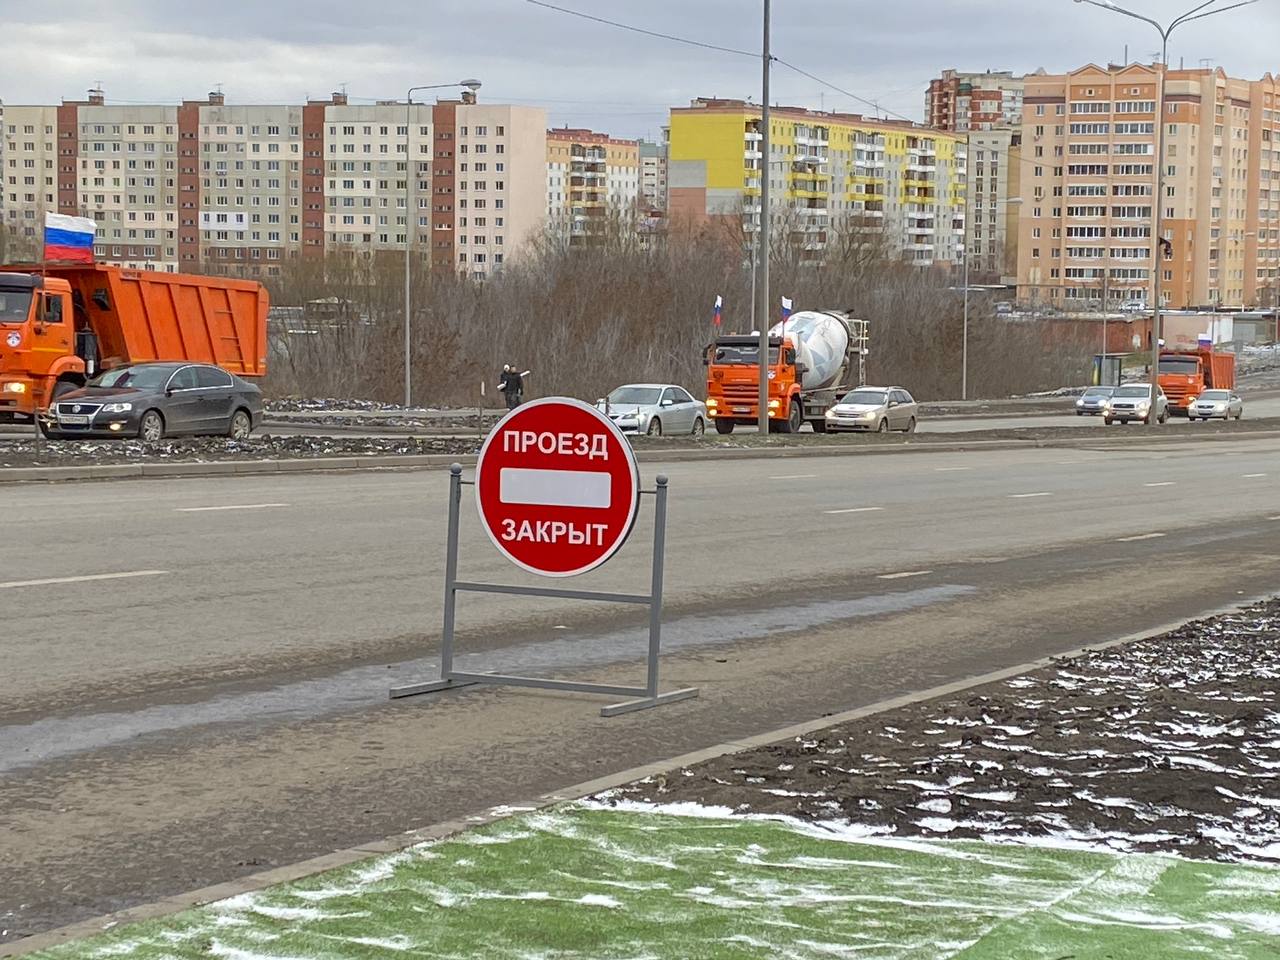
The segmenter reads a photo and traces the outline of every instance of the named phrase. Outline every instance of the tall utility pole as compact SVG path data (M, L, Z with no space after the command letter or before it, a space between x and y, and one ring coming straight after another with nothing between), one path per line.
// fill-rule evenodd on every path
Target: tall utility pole
M412 96L416 91L462 86L474 93L482 85L479 80L470 79L454 83L425 85L409 87L406 97L405 169L405 219L404 310L403 337L404 341L403 402L405 407L411 406L411 283L412 252L417 233L416 215L413 209L418 174L417 163L412 156Z
M758 280L756 286L758 323L758 430L761 435L767 435L769 428L768 390L769 330L771 317L769 272L770 250L770 174L771 130L770 95L771 56L770 47L771 0L763 0L761 147L762 158L761 205L757 260Z
M1176 28L1185 23L1253 4L1258 0L1245 0L1213 9L1218 0L1205 0L1173 20L1166 26L1153 19L1121 7L1112 0L1075 0L1142 21L1154 27L1161 37L1160 70L1155 107L1155 191L1153 216L1152 315L1151 344L1151 368L1148 424L1157 425L1158 376L1161 334L1161 285L1164 258L1161 231L1165 184L1164 130L1165 126L1164 92L1167 74L1168 40Z

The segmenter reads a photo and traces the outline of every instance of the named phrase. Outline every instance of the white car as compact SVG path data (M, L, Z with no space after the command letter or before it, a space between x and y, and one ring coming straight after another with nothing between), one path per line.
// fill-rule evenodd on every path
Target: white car
M1228 390L1219 390L1211 389L1203 392L1187 409L1189 420L1219 418L1224 420L1241 419L1243 414L1243 403L1241 397Z
M1152 412L1150 403L1151 385L1147 383L1131 383L1117 387L1111 397L1105 403L1102 411L1105 425L1109 425L1116 421L1125 424L1131 421L1150 422ZM1162 389L1157 388L1155 417L1162 424L1168 420L1168 406L1167 399Z
M633 433L654 436L690 434L701 437L705 431L707 416L705 405L678 385L642 383L621 386L597 402L596 407L606 414L623 433Z
M1120 311L1127 313L1139 313L1146 312L1148 308L1147 304L1145 300L1129 300L1124 302L1120 306Z

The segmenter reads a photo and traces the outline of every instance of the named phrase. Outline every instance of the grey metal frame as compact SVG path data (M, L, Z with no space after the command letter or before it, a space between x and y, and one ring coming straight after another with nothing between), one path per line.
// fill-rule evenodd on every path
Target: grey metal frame
M662 693L658 692L668 479L658 475L655 489L639 491L656 499L650 594L640 595L481 583L457 580L461 487L475 482L462 479L462 467L456 463L450 466L450 477L444 607L439 679L394 687L389 690L390 698L395 699L480 684L515 686L625 696L633 699L601 707L601 716L610 717L696 697L700 694L697 687L683 688ZM478 674L455 670L453 666L457 592L487 593L647 605L649 609L649 630L646 683L643 688L492 673Z

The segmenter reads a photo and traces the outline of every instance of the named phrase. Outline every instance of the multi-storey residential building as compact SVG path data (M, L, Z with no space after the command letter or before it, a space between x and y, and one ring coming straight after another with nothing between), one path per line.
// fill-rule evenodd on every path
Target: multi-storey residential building
M554 233L574 243L586 243L595 229L612 210L629 219L636 208L639 194L639 145L637 141L621 139L584 129L560 128L547 131L547 222Z
M667 143L654 143L641 140L639 146L640 181L639 188L639 201L646 212L665 213L667 206Z
M668 173L669 212L673 221L721 219L733 230L739 222L748 234L760 229L762 175L770 177L772 224L810 259L821 260L830 243L849 231L880 235L890 252L918 265L955 264L963 248L966 148L965 137L906 123L785 106L771 110L770 155L763 157L760 107L740 100L697 99L687 108L671 109Z
M176 105L113 105L96 89L86 99L53 106L7 105L0 125L4 198L0 216L17 236L39 239L45 211L84 215L99 222L95 252L100 260L138 268L224 271L271 277L287 257L340 251L374 254L417 244L425 261L474 276L485 276L542 226L545 195L545 113L537 108L477 104L474 95L433 104L382 103L352 106L344 93L299 105L229 105L220 91Z
M966 246L970 258L971 282L1013 282L1017 269L1018 206L1023 172L1021 129L998 128L990 130L970 131L968 157L968 206Z
M927 125L943 130L963 132L1019 126L1022 121L1024 78L1015 76L1010 72L963 72L946 68L940 76L931 80L926 94L925 113Z
M1154 265L1153 204L1162 203L1162 301L1168 306L1273 306L1280 281L1280 134L1280 80L1268 74L1257 82L1230 78L1221 69L1165 70L1159 65L1088 66L1064 75L1028 76L1023 131L1024 162L1018 276L1019 296L1073 307L1095 302L1151 298ZM1164 156L1156 157L1156 123L1164 124ZM1157 164L1165 168L1164 196L1156 198Z

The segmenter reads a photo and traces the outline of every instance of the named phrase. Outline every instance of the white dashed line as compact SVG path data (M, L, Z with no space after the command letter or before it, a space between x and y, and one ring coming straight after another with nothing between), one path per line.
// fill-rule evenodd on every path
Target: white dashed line
M137 571L53 578L20 581L0 582L0 589L6 589L35 586L111 580L165 575L168 571L156 570L142 570Z
M1248 479L1255 478L1262 478L1267 476L1267 473L1254 473L1252 474L1248 474L1242 475L1242 478Z
M1152 482L1143 484L1146 487L1161 487L1175 485L1176 481L1163 481L1161 482Z
M831 510L825 511L826 514L844 514L879 511L885 509L881 507L860 507L858 508L851 508Z
M950 467L935 468L935 472L950 472L967 471L974 468L967 466L954 466Z
M910 578L932 574L932 570L922 570L920 571L912 571L902 572L880 575L878 575L878 579L892 580Z
M799 474L795 475L782 475L769 477L770 480L781 481L788 480L811 479L816 478L818 475L810 474Z
M218 511L251 510L286 507L291 506L286 503L258 503L260 504L226 505L208 506L184 508L175 508L176 512L207 512Z
M1052 492L1035 492L1031 493L1025 493L1008 495L1008 498L1015 499L1031 498L1052 496Z
M1165 537L1166 533L1154 532L1139 535L1117 538L1115 542L1130 542L1146 540Z

